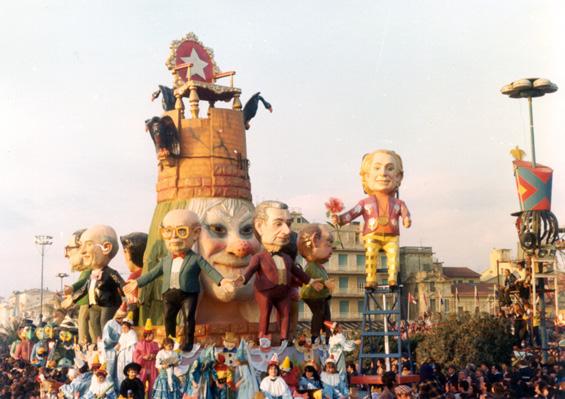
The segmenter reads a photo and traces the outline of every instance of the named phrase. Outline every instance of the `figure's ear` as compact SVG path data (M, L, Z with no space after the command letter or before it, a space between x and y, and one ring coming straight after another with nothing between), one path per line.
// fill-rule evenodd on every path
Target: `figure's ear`
M263 233L264 221L260 219L256 219L254 222L255 231L256 231L259 236L262 236Z
M112 252L113 246L110 242L107 241L102 244L102 251L104 255L108 255Z
M197 224L191 228L191 232L190 234L196 239L198 238L200 234L202 229L200 224Z

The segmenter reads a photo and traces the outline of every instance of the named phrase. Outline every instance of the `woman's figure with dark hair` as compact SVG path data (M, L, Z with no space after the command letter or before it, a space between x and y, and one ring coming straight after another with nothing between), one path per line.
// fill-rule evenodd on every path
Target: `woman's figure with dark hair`
M128 280L134 280L140 277L142 273L143 263L143 258L146 247L148 236L146 233L134 232L124 236L120 236L120 240L123 248L123 253L125 261L130 273ZM139 305L132 303L127 305L127 311L133 312L133 322L136 327L139 323ZM137 288L133 294L137 299Z
M307 393L309 398L314 397L314 393L322 389L323 387L322 382L318 373L315 367L311 364L307 364L304 368L303 376L299 379L298 388L298 392L303 393Z

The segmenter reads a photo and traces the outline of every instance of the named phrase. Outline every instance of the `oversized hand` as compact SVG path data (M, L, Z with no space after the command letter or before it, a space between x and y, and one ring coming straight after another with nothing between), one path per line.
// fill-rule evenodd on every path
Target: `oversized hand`
M337 226L339 222L339 218L337 214L333 213L330 217L331 223L335 226Z
M404 217L403 220L403 224L405 228L409 228L411 225L411 221L410 217Z
M73 301L71 296L69 295L70 296L66 296L64 300L61 303L61 307L65 309L69 308L73 305Z
M235 280L233 279L229 279L225 278L221 280L220 285L226 292L226 293L231 294L235 291Z
M67 295L71 295L73 292L73 288L70 286L65 285L63 291L64 294Z
M138 286L138 284L136 280L131 280L124 285L123 290L125 294L131 295L133 292Z
M324 288L324 283L320 280L322 279L313 279L310 284L314 289L315 290L319 292L320 291Z

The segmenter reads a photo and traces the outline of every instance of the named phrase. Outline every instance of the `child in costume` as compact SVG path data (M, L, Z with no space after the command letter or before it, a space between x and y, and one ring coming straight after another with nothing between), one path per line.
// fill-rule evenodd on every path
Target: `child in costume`
M345 372L338 373L336 366L335 360L331 354L325 363L325 367L320 376L323 386L323 397L331 399L344 399L348 397L349 392Z
M156 354L156 367L159 371L159 375L155 383L153 390L153 399L180 399L182 394L179 379L174 374L174 367L179 364L180 360L179 355L173 350L174 342L172 339L167 337L163 341L162 349Z
M274 354L268 366L267 371L268 375L261 381L260 389L266 399L292 399L291 391L286 383L280 375L278 356Z
M125 316L124 312L118 311L111 320L108 321L104 326L102 333L102 339L99 340L97 344L99 353L104 357L107 367L109 378L114 382L115 386L119 386L117 383L116 360L116 352L115 347L120 339L121 331L121 321Z
M122 370L133 361L133 353L138 340L136 332L132 329L133 323L133 313L129 312L127 317L123 319L121 325L122 329L118 343L115 347L117 354L117 359L116 370ZM117 381L119 387L126 376L121 373L117 373Z
M107 378L108 374L104 366L101 366L95 373L95 375L92 379L90 387L86 394L85 399L115 399L116 397L114 386L112 381Z
M317 370L315 363L307 363L304 368L304 372L302 376L299 381L298 388L298 392L303 394L303 397L313 399L322 398L322 391L323 385Z
M404 202L396 197L403 177L403 170L402 161L399 155L393 151L385 150L377 150L369 154L366 154L363 158L360 172L363 188L368 197L361 200L349 211L340 215L332 214L332 223L340 226L351 222L361 215L364 219L363 236L365 250L366 288L377 287L377 274L378 254L381 249L386 253L388 273L388 283L390 287L396 287L399 262L399 218L406 229L411 226L410 214Z
M300 372L298 368L293 366L293 364L287 355L280 366L281 376L286 383L293 394L293 396L297 389L300 376Z
M141 366L139 364L132 362L125 366L123 370L124 374L127 378L122 381L119 392L120 398L145 399L145 388L143 382L137 377L141 370Z
M237 399L253 399L259 390L259 385L256 377L249 364L247 357L247 345L243 338L240 342L239 347L236 353L235 366L236 364L235 375L237 394Z
M143 340L138 342L135 347L133 355L133 361L141 365L141 372L139 377L142 382L147 385L147 393L148 399L152 397L153 386L158 374L157 368L155 366L156 360L156 356L159 351L159 347L158 343L154 341L154 333L151 319L147 319L146 322L143 333Z

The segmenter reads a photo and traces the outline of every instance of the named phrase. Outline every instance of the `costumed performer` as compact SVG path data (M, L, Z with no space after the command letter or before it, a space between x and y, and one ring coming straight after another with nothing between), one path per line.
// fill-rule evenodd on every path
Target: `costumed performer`
M202 376L202 363L200 357L197 357L192 363L186 375L185 381L182 389L183 399L199 399L199 394L200 384Z
M234 289L233 281L225 279L203 258L191 250L201 231L201 226L196 213L183 209L176 209L167 213L162 222L161 233L169 252L154 268L136 280L129 281L125 290L129 295L138 287L142 287L159 277L163 276L161 290L163 301L166 335L176 337L176 319L180 310L183 314L184 326L181 350L185 352L191 352L194 343L195 317L200 289L200 282L199 278L202 270L211 279L228 291Z
M220 352L216 357L216 363L213 370L212 374L212 378L214 383L214 398L221 399L236 399L235 391L236 387L233 381L233 376L230 369L225 363L226 360L224 355Z
M155 366L156 360L156 356L159 351L159 347L158 343L154 341L154 332L151 319L147 319L143 332L143 340L137 343L133 355L133 361L141 365L140 380L147 385L147 393L148 399L151 399L152 395L153 385L158 374L157 368Z
M247 356L247 343L242 338L236 353L235 364L235 375L237 395L237 399L252 399L255 397L255 393L259 391L259 386L258 381L249 364Z
M133 328L133 312L129 312L127 317L122 320L120 337L117 344L114 348L117 354L116 370L122 370L133 361L133 355L135 347L138 342L137 334ZM122 382L127 375L117 372L117 381L119 387Z
M83 361L80 368L69 369L68 376L71 381L67 384L60 387L59 391L59 395L66 399L70 399L83 398L87 393L91 384L92 376L92 372L88 368L88 364Z
M124 281L117 271L108 266L118 250L118 241L116 232L112 227L104 225L96 225L86 230L81 236L81 253L84 266L92 268L89 278L85 279L78 283L71 296L66 298L63 302L63 307L69 307L72 303L76 303L84 296L88 297L90 325L96 338L102 337L102 331L106 323L112 319L122 302Z
M119 399L126 398L141 399L145 399L145 387L142 381L137 377L141 370L141 366L134 362L133 362L126 365L123 370L124 375L128 377L122 381L120 386L119 395Z
M116 394L113 382L107 378L108 374L103 365L95 372L91 382L90 388L86 394L85 399L116 399Z
M17 360L25 360L26 362L30 362L31 353L32 349L32 343L30 339L32 335L32 330L29 325L20 329L19 334L20 341L16 345L13 357Z
M266 399L292 399L291 391L286 383L280 375L279 363L277 355L275 354L269 363L267 371L267 376L260 382L260 391L262 392Z
M345 357L345 352L352 352L360 341L348 340L342 332L337 322L325 321L324 324L331 333L329 340L329 355L332 356L335 362L338 372L342 373L346 372Z
M280 363L280 368L281 376L288 386L294 398L296 393L300 376L300 371L298 367L294 367L293 363L287 355L281 364Z
M102 337L98 342L98 352L100 353L104 360L109 377L114 383L116 387L119 387L118 382L116 360L117 362L117 353L115 348L118 343L121 336L122 326L121 324L126 315L124 311L118 310L113 319L109 320L104 327Z
M31 364L38 366L45 366L47 354L47 347L45 338L44 327L40 326L40 327L36 328L35 332L36 338L39 340L33 345L32 349L30 359Z
M325 367L320 376L323 386L323 397L331 399L343 399L348 397L349 392L347 384L347 379L345 371L343 372L338 372L336 366L335 360L331 354L325 362Z
M280 329L280 337L282 341L287 341L289 336L291 294L291 284L294 278L303 283L312 285L316 289L322 289L323 285L317 280L312 279L297 266L287 254L281 252L281 248L289 242L291 218L287 205L278 201L265 201L257 205L255 212L254 225L255 233L261 240L264 250L254 255L245 271L238 279L238 283L247 284L252 276L256 276L254 284L255 296L260 312L258 336L263 337L268 336L268 327L271 311L275 306Z
M340 215L332 214L332 221L333 225L343 225L351 222L359 216L363 216L364 222L363 233L364 247L365 245L366 288L377 287L377 275L378 255L381 248L386 253L388 273L388 283L391 288L397 287L397 275L399 264L399 219L400 217L405 228L409 228L411 224L410 214L404 202L396 197L403 178L403 170L402 161L399 155L393 151L385 150L377 150L364 156L362 162L360 172L364 192L370 196L361 200L349 211Z
M174 340L168 337L163 340L162 349L157 353L156 360L156 367L159 371L159 375L155 382L153 390L153 399L180 399L182 394L179 379L174 374L174 367L178 365L180 361L179 355L173 350L174 344Z
M318 291L307 285L302 287L300 291L300 296L310 309L312 314L311 325L311 342L314 344L319 335L321 330L326 330L326 337L329 337L329 332L324 325L324 320L331 320L331 292L328 286L333 289L332 280L329 280L329 276L324 266L330 258L333 252L333 236L329 230L325 225L315 224L310 224L302 228L298 236L298 248L301 255L307 262L304 272L314 279L319 279L324 285L323 289Z
M310 363L305 365L303 374L299 381L298 388L298 392L305 393L308 397L312 397L321 396L323 385L317 370L314 364Z

